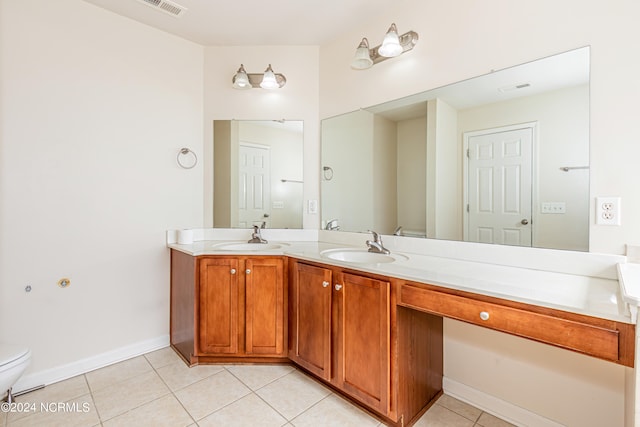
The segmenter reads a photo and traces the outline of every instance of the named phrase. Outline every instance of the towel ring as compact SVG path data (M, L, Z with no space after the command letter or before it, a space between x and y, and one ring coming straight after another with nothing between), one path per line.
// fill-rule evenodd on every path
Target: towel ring
M198 160L196 155L193 151L188 148L183 148L178 152L177 157L177 162L179 166L185 169L191 169L196 166ZM191 164L186 163L188 164L183 163L183 159L181 159L181 155L185 156L190 154L193 156L193 163Z
M333 170L331 167L327 166L323 166L323 176L326 181L330 181L333 177Z

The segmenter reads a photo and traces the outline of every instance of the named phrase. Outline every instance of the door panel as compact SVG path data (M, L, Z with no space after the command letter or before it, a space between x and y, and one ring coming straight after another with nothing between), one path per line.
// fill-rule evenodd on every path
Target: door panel
M238 222L237 227L244 228L249 228L255 225L261 226L264 221L266 227L270 226L268 219L270 211L270 151L268 146L261 147L254 145L250 145L241 143L239 147L239 179L238 183L239 187L238 202Z
M468 136L468 212L467 216L468 226L465 240L484 243L495 243L525 246L531 246L532 240L531 220L532 214L532 195L531 191L532 167L533 126L509 130L492 130Z
M284 286L283 261L279 259L247 259L245 263L245 281L246 303L245 307L246 331L246 354L262 354L281 355L284 350Z
M200 260L199 269L199 281L198 300L199 316L198 351L202 354L229 354L238 352L238 260L233 258L215 259L205 259Z
M390 283L351 274L343 273L340 282L343 286L338 292L342 293L341 297L342 317L340 335L342 369L338 380L342 388L365 403L386 413L388 409L389 370L390 334L389 301Z
M300 264L298 264L295 271L293 304L295 304L294 335L294 345L293 352L290 356L294 361L311 372L327 380L331 379L331 320L332 316L331 307L332 298L331 285L331 271L327 269Z

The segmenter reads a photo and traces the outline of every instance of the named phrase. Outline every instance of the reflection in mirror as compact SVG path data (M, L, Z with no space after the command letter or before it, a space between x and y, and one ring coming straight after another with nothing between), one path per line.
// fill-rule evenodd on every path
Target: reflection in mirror
M303 204L303 122L281 120L261 121L214 120L214 174L213 221L214 227L227 228L250 228L255 225L265 228L302 228Z
M322 224L324 228L361 232L372 229L381 233L441 239L588 251L589 203L589 48L585 47L361 110L322 120Z

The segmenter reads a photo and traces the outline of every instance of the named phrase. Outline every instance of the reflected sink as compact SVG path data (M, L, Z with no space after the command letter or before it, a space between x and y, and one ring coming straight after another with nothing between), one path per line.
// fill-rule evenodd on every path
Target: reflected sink
M214 245L213 244L213 248L218 250L233 251L260 251L273 250L282 248L285 244L275 243L257 243L235 242L230 242L228 243L222 243Z
M365 249L344 248L340 249L334 249L322 251L320 254L322 258L350 263L370 264L385 263L390 263L398 261L405 261L408 259L406 256L398 254L385 254L370 252Z

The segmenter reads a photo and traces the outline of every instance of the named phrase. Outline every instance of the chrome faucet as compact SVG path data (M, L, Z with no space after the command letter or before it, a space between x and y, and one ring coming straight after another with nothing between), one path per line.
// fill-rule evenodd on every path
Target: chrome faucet
M260 228L258 225L254 225L253 228L253 232L251 235L251 239L247 242L250 243L268 243L268 241L262 238L260 230Z
M402 226L398 226L394 231L393 235L396 236L402 236Z
M391 252L383 246L382 239L379 233L371 230L367 230L373 235L373 240L367 240L366 243L369 252L385 254L389 254Z
M328 221L325 227L325 230L335 231L340 229L340 227L338 224L338 219L333 219L329 221Z

